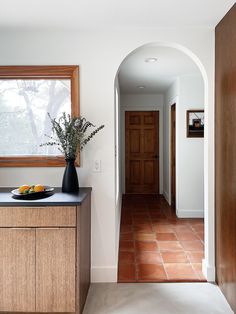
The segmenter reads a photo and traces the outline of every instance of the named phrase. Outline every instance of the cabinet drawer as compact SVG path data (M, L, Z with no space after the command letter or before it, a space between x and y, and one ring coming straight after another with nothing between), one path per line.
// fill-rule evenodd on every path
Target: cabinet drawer
M76 206L64 206L62 207L54 206L52 207L0 207L0 227L76 227Z

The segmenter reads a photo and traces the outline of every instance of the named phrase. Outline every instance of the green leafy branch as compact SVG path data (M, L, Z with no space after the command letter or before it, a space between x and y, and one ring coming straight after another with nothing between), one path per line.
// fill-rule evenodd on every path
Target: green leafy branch
M105 127L102 125L97 128L92 123L88 121L83 117L72 117L64 112L63 112L62 116L57 120L51 117L49 113L48 114L50 120L52 125L52 131L55 136L44 135L52 140L45 143L39 145L42 146L58 146L59 151L65 155L65 159L76 159L78 152L83 149L88 142L102 129ZM89 128L96 128L90 134L89 132Z

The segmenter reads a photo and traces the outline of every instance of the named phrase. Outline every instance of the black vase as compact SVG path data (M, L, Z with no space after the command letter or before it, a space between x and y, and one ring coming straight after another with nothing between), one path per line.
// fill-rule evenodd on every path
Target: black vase
M62 192L69 193L78 192L79 190L79 185L78 178L75 166L75 159L66 159L67 164L65 170L62 183Z

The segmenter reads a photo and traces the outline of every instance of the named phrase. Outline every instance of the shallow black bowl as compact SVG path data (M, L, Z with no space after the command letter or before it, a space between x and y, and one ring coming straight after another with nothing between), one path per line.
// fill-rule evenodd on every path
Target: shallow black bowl
M18 189L15 189L10 192L13 194L14 198L23 199L28 199L30 200L35 199L44 198L51 195L54 190L55 189L49 186L44 186L45 190L40 192L34 192L27 194L21 194Z

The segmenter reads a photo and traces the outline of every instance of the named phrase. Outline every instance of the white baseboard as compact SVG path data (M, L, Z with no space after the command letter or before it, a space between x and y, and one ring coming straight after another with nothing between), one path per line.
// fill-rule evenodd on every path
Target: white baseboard
M91 281L92 283L117 282L117 266L111 266L107 267L103 266L105 267L92 267L91 270Z
M171 205L168 193L167 192L163 190L163 195L166 200L167 201L169 205Z
M213 266L209 266L204 258L202 261L202 269L203 273L206 278L208 282L215 282L215 267Z
M178 210L177 208L176 214L178 218L204 218L204 210Z

